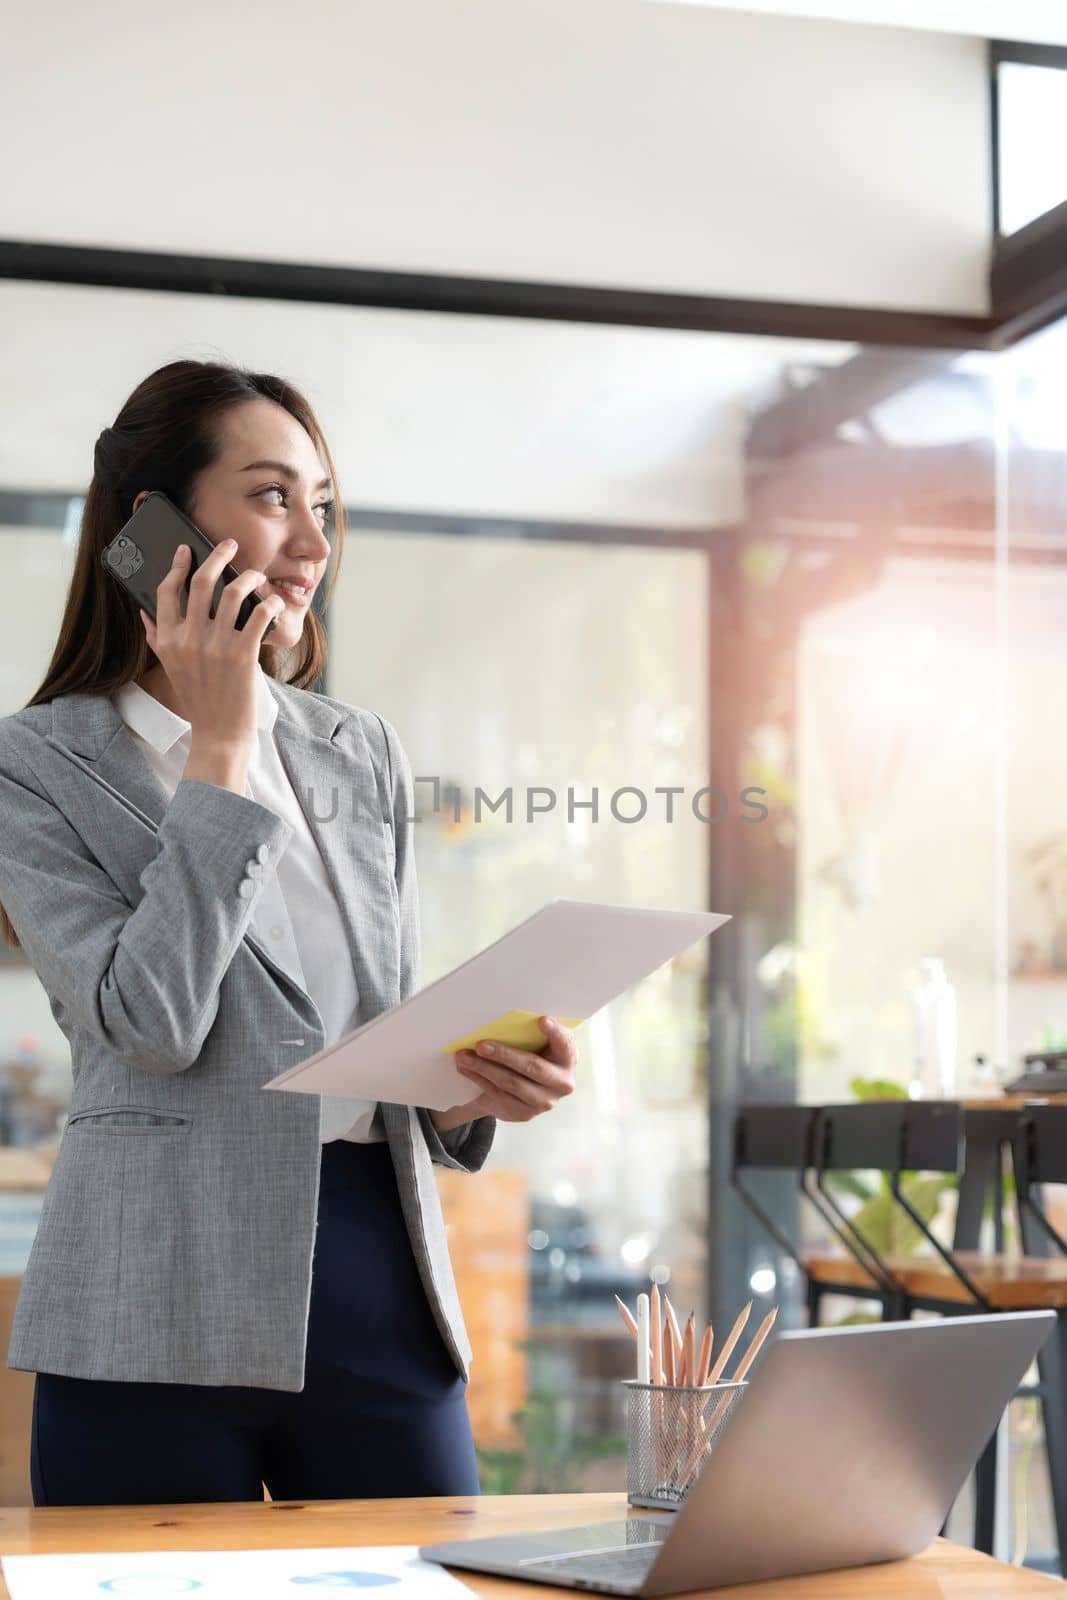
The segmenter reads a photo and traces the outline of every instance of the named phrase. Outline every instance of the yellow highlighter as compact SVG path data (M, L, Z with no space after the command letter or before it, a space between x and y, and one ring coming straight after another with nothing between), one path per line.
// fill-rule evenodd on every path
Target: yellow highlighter
M454 1040L441 1049L448 1054L463 1049L473 1049L480 1040L486 1039L535 1053L546 1047L549 1041L538 1025L537 1017L554 1013L513 1010ZM575 1027L585 1019L559 1016L557 1020L566 1027Z

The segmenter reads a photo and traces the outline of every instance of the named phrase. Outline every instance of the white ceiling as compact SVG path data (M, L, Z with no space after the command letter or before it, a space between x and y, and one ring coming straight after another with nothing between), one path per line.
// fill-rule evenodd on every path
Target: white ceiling
M656 4L700 4L714 9L873 24L1067 46L1067 5L1064 0L653 0Z

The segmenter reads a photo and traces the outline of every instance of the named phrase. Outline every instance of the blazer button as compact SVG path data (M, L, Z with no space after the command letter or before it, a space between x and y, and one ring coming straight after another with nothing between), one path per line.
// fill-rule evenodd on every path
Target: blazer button
M259 863L265 863L269 858L269 847L266 843L262 843L257 847L256 858Z
M255 882L252 878L246 877L239 883L238 892L239 896L246 899L251 897L255 891Z
M251 859L246 864L246 873L253 878L257 878L261 876L263 872L263 868L260 862L255 859Z

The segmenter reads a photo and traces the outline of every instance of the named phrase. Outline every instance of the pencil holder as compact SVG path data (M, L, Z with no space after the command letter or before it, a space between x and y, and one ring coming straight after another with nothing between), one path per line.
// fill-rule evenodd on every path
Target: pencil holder
M747 1382L722 1382L709 1386L654 1385L623 1379L628 1392L627 1427L627 1491L630 1504L653 1508L675 1508L680 1506L723 1431L736 1404L747 1387Z

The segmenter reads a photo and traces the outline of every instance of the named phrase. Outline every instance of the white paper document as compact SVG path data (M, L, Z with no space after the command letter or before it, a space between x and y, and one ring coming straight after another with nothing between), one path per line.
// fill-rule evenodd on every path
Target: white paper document
M456 1071L453 1055L457 1040L473 1033L477 1037L519 1039L524 1020L546 1014L572 1024L588 1018L648 974L731 919L725 914L629 906L556 898L498 940L410 998L267 1082L265 1088L344 1097L359 1097L442 1110L476 1099L481 1089ZM545 1040L534 1023L536 1041Z
M408 1600L467 1600L474 1592L438 1565L418 1558L416 1546L164 1552L160 1551L74 1554L3 1555L3 1575L12 1600L100 1600L106 1596L151 1597L194 1595L200 1600L291 1600L296 1595L316 1595L339 1591L371 1590L384 1597L402 1587Z

